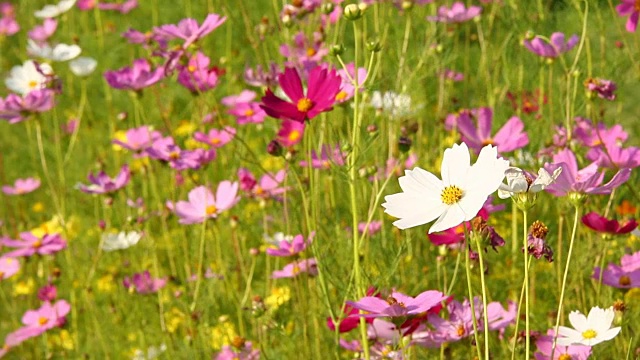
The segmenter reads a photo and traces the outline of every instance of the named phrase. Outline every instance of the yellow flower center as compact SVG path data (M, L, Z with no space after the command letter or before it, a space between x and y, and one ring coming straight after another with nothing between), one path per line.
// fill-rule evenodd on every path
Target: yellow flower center
M460 337L464 336L466 332L466 331L463 325L459 325L457 329L457 335Z
M301 112L306 112L310 110L312 108L313 104L311 100L305 97L300 99L297 104L297 110Z
M493 139L489 138L489 139L484 140L482 144L484 146L482 147L489 145L493 145Z
M251 109L249 109L245 111L244 114L245 116L250 117L248 116L252 116L256 113Z
M313 56L317 53L315 49L311 47L307 48L306 52L309 57Z
M298 264L297 263L295 264L294 265L292 269L292 274L294 275L298 274L301 270Z
M48 318L44 317L40 317L38 320L39 325L44 325L48 322Z
M28 83L28 87L32 89L36 88L38 86L38 82L33 80Z
M220 143L222 141L218 138L215 138L211 139L211 144L212 144L216 145Z
M256 195L262 195L264 192L263 188L260 186L258 185L256 186L254 191Z
M37 241L33 243L32 247L37 249L38 248L42 246L42 242L41 240L37 240Z
M288 136L288 140L292 142L299 140L301 135L299 131L295 130L293 130Z
M0 271L0 280L4 279L4 272Z
M634 10L636 11L640 11L640 0L636 0L634 6Z
M347 93L345 91L341 90L336 96L335 99L336 101L340 101L344 100L347 96Z
M215 205L210 205L206 207L206 215L209 216L215 214L217 211L217 209Z
M631 284L631 280L630 280L629 276L624 275L620 277L619 281L619 285L623 286L627 286Z
M174 151L169 154L169 158L173 160L176 160L180 158L180 153L176 151Z
M560 355L558 358L558 360L572 360L572 356L570 355L565 353L565 354Z
M597 332L591 329L590 329L583 332L582 333L582 337L585 339L592 339L596 337L597 336Z
M196 68L194 65L189 65L188 67L188 71L192 73L195 72Z
M444 204L448 205L452 205L458 202L463 196L463 191L458 187L454 185L451 185L444 188L441 194L441 199Z

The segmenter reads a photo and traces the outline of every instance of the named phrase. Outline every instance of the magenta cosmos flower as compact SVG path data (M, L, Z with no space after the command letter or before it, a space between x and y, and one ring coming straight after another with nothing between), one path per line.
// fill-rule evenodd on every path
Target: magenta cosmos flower
M20 262L16 259L6 256L2 256L0 259L0 281L7 279L12 276L16 274L20 269Z
M3 257L29 257L35 254L44 255L53 254L66 248L67 244L65 240L58 234L45 234L41 239L30 232L23 232L19 234L21 240L15 240L8 238L0 239L0 243L6 247L17 248L16 250L3 254Z
M223 181L218 186L215 197L209 188L202 186L197 187L191 190L188 195L189 201L178 201L175 205L169 201L166 205L180 217L179 223L184 224L190 224L201 223L210 218L216 218L220 213L233 207L240 199L237 195L239 185L237 182Z
M430 290L421 293L415 298L395 291L385 300L378 297L366 296L356 302L348 301L345 303L355 308L367 312L366 314L361 314L361 316L372 318L377 317L396 317L418 315L425 313L438 305L448 298L443 293L434 290Z
M596 212L590 212L582 217L582 221L584 225L595 231L603 233L620 235L621 234L627 234L634 230L638 225L636 220L632 219L622 224L618 221L614 219L609 220L605 217L600 215Z
M428 16L427 20L436 22L453 23L460 23L465 22L476 17L480 15L482 8L477 6L471 6L468 8L465 7L464 3L458 1L452 4L451 9L444 5L439 8L437 16Z
M312 241L315 235L313 231L305 241L303 234L298 234L290 240L286 237L277 244L278 248L267 248L266 253L271 256L282 257L287 257L296 255L301 252L305 250Z
M550 58L555 58L566 52L570 51L579 41L579 37L576 35L572 35L570 39L565 42L565 34L559 32L555 32L550 37L549 42L538 35L533 40L524 40L524 44L527 49L538 56Z
M602 185L604 177L604 172L598 171L598 165L593 163L582 169L578 170L577 160L573 152L568 149L564 149L553 156L553 164L546 163L544 167L547 172L552 173L559 167L563 169L560 175L555 182L549 185L545 190L556 196L564 196L570 193L589 194L609 194L614 189L626 182L629 178L631 171L630 169L620 169L607 184Z
M17 179L13 186L7 185L3 186L2 189L3 193L10 195L20 195L29 193L34 191L39 188L41 184L40 180L33 178L26 178L24 179Z
M506 153L526 146L529 142L528 135L523 131L524 125L522 121L516 116L510 118L504 126L492 137L491 133L493 113L491 108L486 107L472 110L470 113L465 113L460 115L457 121L457 126L458 130L462 136L462 141L464 142L477 153L485 146L490 144L496 146L499 153ZM473 123L472 117L476 118L476 124Z
M186 66L179 66L178 82L193 93L203 92L215 88L218 83L218 69L214 67L209 67L210 63L210 59L201 52L197 52L196 54L190 57Z
M282 145L286 147L291 147L301 142L303 138L305 127L305 123L296 121L288 120L283 120L281 124L280 128L276 136L278 142Z
M23 96L15 94L10 94L4 99L0 98L0 119L5 119L12 124L26 120L32 113L40 113L48 111L52 109L54 105L54 91L51 89L35 89Z
M212 129L207 133L200 132L196 132L192 137L197 141L203 143L215 148L219 148L225 145L231 141L234 137L236 133L236 129L227 125L226 127L220 130L216 129Z
M271 277L274 279L283 278L292 278L300 275L307 272L310 276L314 276L318 274L316 258L309 258L311 259L297 260L285 266L282 270L278 270L273 272Z
M161 289L166 285L167 279L165 278L152 278L149 272L150 271L146 271L142 273L137 273L131 277L125 277L123 280L123 284L125 288L132 291L135 290L139 294L148 294L155 293Z
M24 326L6 336L5 342L9 347L13 347L21 343L30 338L38 336L46 331L55 327L64 325L66 321L65 317L70 311L70 304L64 300L60 300L53 304L49 302L44 302L42 306L36 310L29 310L23 315L22 320Z
M163 68L159 67L154 70L151 69L151 66L146 59L136 59L131 67L126 67L113 71L107 71L104 73L104 77L110 86L116 89L125 90L132 90L139 91L158 82L164 78L165 73Z
M630 16L626 23L626 30L629 32L635 32L637 27L638 21L640 14L640 5L637 0L621 0L620 4L616 6L616 10L620 16Z
M131 173L128 165L124 165L117 176L113 179L108 176L104 171L100 171L96 176L92 172L88 176L88 180L92 183L89 185L79 184L77 185L78 189L86 193L95 194L104 194L114 192L125 186L130 180Z
M281 119L288 119L300 122L311 119L323 112L331 110L337 95L340 91L342 80L335 70L329 70L319 66L312 69L309 75L308 88L306 95L304 92L302 82L298 73L294 68L286 68L284 73L278 76L279 83L282 89L288 98L288 101L275 96L271 89L267 89L266 95L262 99L262 109L270 116Z
M590 95L594 94L603 99L611 101L615 100L616 96L615 92L617 89L617 85L613 81L604 79L596 78L590 78L585 81L585 85L586 89L590 92Z
M207 16L201 25L194 19L188 18L181 20L177 25L171 24L163 25L154 29L155 33L163 37L167 40L178 39L183 39L184 41L182 48L185 49L190 45L211 32L221 25L226 21L226 17L212 13Z
M274 197L285 192L286 188L281 186L286 176L286 170L281 170L276 173L267 173L261 177L259 181L257 181L254 175L246 168L240 168L238 171L238 176L240 183L240 189L248 193L253 196L260 198L265 198Z

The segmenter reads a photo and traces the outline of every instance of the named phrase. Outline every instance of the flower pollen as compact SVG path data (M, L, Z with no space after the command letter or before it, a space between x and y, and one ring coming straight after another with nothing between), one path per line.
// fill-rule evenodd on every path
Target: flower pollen
M294 142L300 139L301 135L299 131L295 130L294 130L289 133L288 138L289 141Z
M463 325L459 325L457 329L457 335L460 337L464 336L466 332L466 331Z
M451 185L444 188L441 194L441 199L444 204L448 205L452 205L460 201L463 196L463 190L458 187L454 185Z
M336 95L335 99L336 101L340 101L344 100L347 96L347 93L343 90L342 90Z
M313 105L312 101L308 98L305 97L298 100L297 105L297 110L301 112L307 112L311 109Z
M29 82L28 85L29 88L34 89L38 86L38 82L37 82L33 80Z
M558 358L558 360L572 360L572 356L566 353L561 355Z
M541 222L537 220L531 225L530 230L530 232L533 237L540 239L545 239L548 232L548 227Z
M587 331L582 332L582 337L585 339L592 339L597 337L597 332L591 329L585 330Z
M206 214L209 216L215 214L217 211L218 210L215 205L210 205L206 207Z
M629 286L631 283L631 281L629 277L630 276L624 275L620 277L619 281L619 285L624 286Z
M44 317L40 317L38 320L39 325L45 325L49 320L48 318Z
M249 117L254 115L255 113L252 109L248 109L244 112L244 116L245 116Z

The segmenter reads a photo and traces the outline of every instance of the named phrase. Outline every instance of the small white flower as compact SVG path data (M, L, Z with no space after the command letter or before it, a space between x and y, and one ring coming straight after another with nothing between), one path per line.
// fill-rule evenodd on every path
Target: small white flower
M92 73L96 69L97 65L97 61L90 57L79 57L69 62L69 66L71 71L77 76L83 77L88 75Z
M610 340L617 336L621 329L620 327L611 328L612 322L614 318L615 314L613 307L606 309L602 309L598 307L593 307L586 318L580 311L574 311L570 313L569 318L570 322L574 329L562 326L560 326L558 332L559 336L556 343L561 346L578 345L594 346L599 343Z
M394 92L386 92L382 95L379 91L375 91L372 96L371 104L374 108L383 110L390 113L395 116L402 115L406 115L411 112L412 102L410 96L403 94L398 94Z
M32 56L56 62L64 62L76 58L82 52L81 48L77 45L58 44L53 47L45 43L39 44L30 39L28 41L27 52Z
M25 95L34 90L46 88L47 76L53 74L52 68L47 64L39 64L40 72L34 61L30 60L26 60L22 66L18 65L15 66L11 69L9 77L6 78L5 83L10 90L21 95Z
M147 354L145 355L144 351L140 350L141 349L136 349L132 358L132 360L150 360L154 359L158 357L164 352L166 351L167 347L164 343L159 346L160 347L150 346L147 350Z
M58 4L54 5L45 5L42 9L35 12L34 16L38 18L53 18L58 16L64 13L70 9L76 4L76 0L61 0Z
M543 190L558 178L563 168L556 169L551 175L543 168L539 169L538 173L538 177L534 180L525 174L523 170L515 167L510 167L505 172L507 184L501 184L498 190L498 196L502 199L508 198L518 193L536 193Z
M437 220L429 229L429 233L445 230L456 226L464 221L468 221L474 218L480 210L490 194L496 191L504 178L504 173L509 165L508 161L498 157L497 148L490 145L485 146L481 151L475 164L471 167L469 150L466 144L462 143L445 150L441 166L442 181L431 173L417 167L412 170L405 170L405 175L399 179L400 186L404 192L386 196L384 205L385 212L400 219L392 224L399 228L404 229L420 225Z
M117 250L126 249L138 243L142 235L140 233L133 231L127 233L123 231L117 234L104 234L102 238L103 242L102 249L107 252Z
M277 245L282 241L286 241L290 243L292 242L294 237L291 235L285 235L285 234L281 232L277 232L271 237L266 234L263 235L264 239L268 244Z

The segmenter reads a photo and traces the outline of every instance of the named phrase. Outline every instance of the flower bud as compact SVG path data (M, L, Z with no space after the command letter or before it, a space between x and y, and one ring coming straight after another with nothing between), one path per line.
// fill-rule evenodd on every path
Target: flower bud
M367 50L376 53L382 50L382 46L378 40L371 40L366 43L366 46Z
M281 144L276 140L272 140L267 146L267 153L268 153L273 156L281 156L283 151Z
M529 30L525 33L525 40L533 40L535 37L535 33L533 31Z
M341 148L341 151L348 153L350 153L352 150L352 146L349 144L343 144Z
M323 4L322 3L321 10L323 14L328 15L334 11L335 7L334 3L328 2Z
M334 44L336 45L332 45L329 52L331 56L337 56L342 55L342 54L344 51L344 46L340 44Z
M409 0L404 0L406 1L402 1L401 6L402 10L411 10L409 9L413 8L413 1Z
M398 149L403 153L407 153L411 148L412 144L412 140L407 137L401 136L398 141Z
M363 13L363 10L356 4L348 4L344 9L344 13L345 18L352 21L357 20L362 17Z

